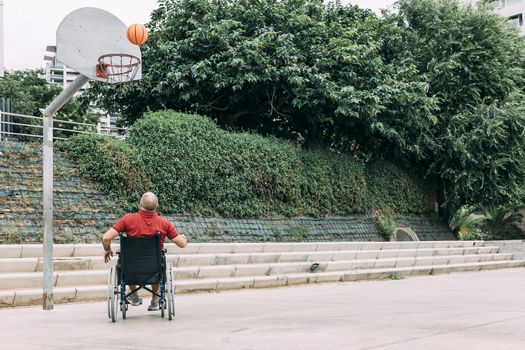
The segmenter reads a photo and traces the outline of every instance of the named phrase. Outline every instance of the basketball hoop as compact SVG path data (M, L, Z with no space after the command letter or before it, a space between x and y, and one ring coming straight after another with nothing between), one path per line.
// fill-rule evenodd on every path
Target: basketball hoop
M137 73L141 63L139 58L133 55L121 53L119 54L108 54L100 56L98 60L98 64L96 66L96 75L97 77L105 80L110 83L125 83L134 80L135 76Z

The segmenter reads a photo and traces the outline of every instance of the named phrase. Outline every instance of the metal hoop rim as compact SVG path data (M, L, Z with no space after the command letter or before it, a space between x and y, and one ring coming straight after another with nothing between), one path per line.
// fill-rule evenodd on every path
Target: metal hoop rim
M133 55L124 53L111 53L103 55L98 58L97 70L99 69L105 73L103 77L107 82L124 83L132 81L137 73L141 60L137 57ZM127 62L123 63L123 58Z
M129 54L121 53L114 53L110 54L107 54L103 55L98 58L98 62L101 63L107 64L109 66L120 67L135 66L139 64L141 60L137 57L133 55ZM125 65L119 64L108 63L104 61L104 59L109 58L113 58L116 57L127 57L131 59L130 63Z

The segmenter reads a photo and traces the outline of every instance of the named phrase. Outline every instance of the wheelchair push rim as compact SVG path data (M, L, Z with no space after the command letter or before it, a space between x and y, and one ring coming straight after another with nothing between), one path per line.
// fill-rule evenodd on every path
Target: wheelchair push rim
M173 277L173 273L171 265L168 270L167 279L167 297L168 315L168 319L171 320L173 319L175 314L174 303L174 294Z
M120 303L119 302L120 297L118 287L118 282L117 267L111 267L110 270L108 288L108 308L109 318L113 321L111 322L116 322L118 318L118 312Z

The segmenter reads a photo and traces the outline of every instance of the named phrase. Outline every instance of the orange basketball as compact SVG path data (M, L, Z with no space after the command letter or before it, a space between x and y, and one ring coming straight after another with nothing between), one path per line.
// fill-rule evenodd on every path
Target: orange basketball
M148 32L144 25L140 24L133 24L128 27L127 33L127 37L130 42L136 45L141 45L145 43L147 41L148 37Z

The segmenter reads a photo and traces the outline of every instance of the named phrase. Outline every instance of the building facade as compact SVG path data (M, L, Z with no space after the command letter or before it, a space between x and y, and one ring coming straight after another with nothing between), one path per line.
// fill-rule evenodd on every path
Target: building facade
M525 0L463 0L462 2L466 4L470 4L474 5L480 3L487 3L493 8L494 12L509 19L509 21L517 26L522 36L525 36L525 28L523 20L525 15Z
M45 66L45 78L47 82L51 84L58 85L64 89L80 74L78 72L66 66L62 63L56 58L56 46L47 46L46 51L46 55L44 56ZM89 87L89 83L87 83L75 94L78 96Z
M494 7L494 11L499 14L507 18L519 28L522 36L525 35L525 29L523 21L525 10L525 0L499 0L490 2Z

